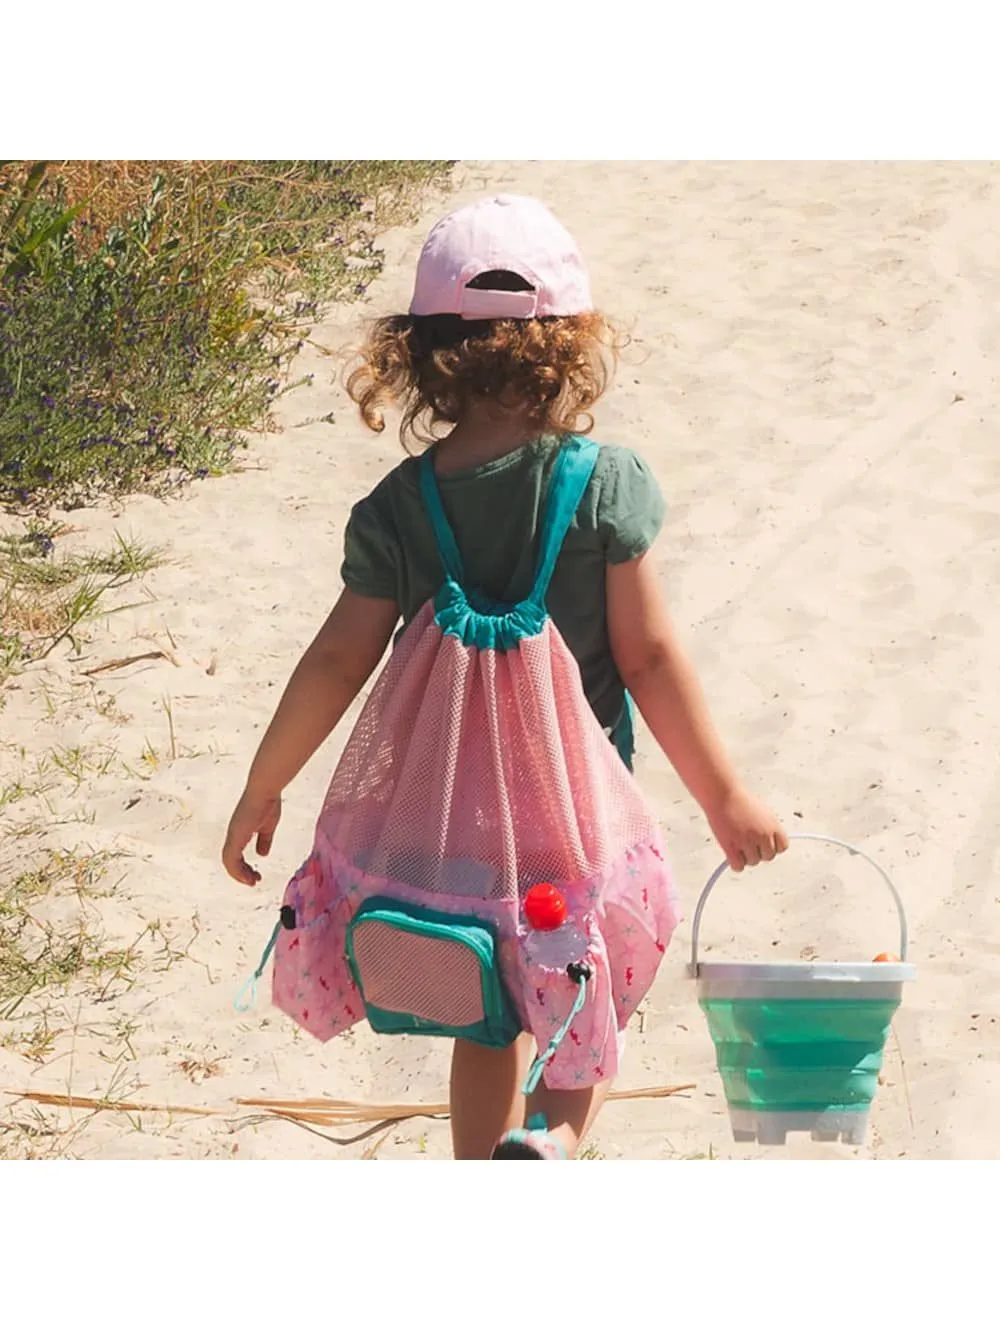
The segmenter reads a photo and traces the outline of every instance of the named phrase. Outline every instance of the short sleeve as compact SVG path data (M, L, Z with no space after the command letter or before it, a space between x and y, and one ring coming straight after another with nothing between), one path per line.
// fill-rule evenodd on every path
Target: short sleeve
M597 526L608 562L615 564L625 563L645 553L653 544L661 529L665 513L665 501L655 477L645 461L631 450L607 447L604 452L605 463L596 509Z
M399 600L399 543L394 531L381 514L373 500L369 497L354 505L347 524L344 540L344 558L341 574L345 586L359 595L390 600Z

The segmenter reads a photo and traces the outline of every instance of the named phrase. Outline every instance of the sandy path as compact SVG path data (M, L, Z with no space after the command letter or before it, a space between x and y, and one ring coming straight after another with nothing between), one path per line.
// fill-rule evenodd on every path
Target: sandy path
M599 436L634 444L654 465L671 505L667 529L655 552L675 613L688 635L722 728L747 775L795 827L844 835L876 852L894 874L906 900L919 979L907 993L863 1155L937 1157L1000 1156L995 1110L1000 1063L997 993L1000 698L994 681L1000 633L1000 459L995 376L1000 300L995 234L1000 223L1000 170L960 165L491 164L465 169L460 200L490 188L543 197L579 236L604 307L634 321L636 341L599 416ZM231 1013L231 993L266 939L283 880L301 859L342 732L289 793L265 888L251 895L226 881L215 858L251 752L290 668L335 596L346 510L398 456L394 438L363 433L318 352L308 353L316 383L282 401L283 432L253 444L245 473L199 486L178 502L131 499L120 513L85 511L72 518L96 544L127 527L168 548L173 562L153 575L140 609L112 618L87 656L97 662L170 636L179 663L150 662L99 680L133 722L116 727L79 700L39 723L38 682L66 689L75 667L62 653L20 686L3 715L5 743L40 747L58 739L113 744L127 761L166 737L162 697L170 699L182 754L139 785L111 772L87 785L87 842L130 851L122 929L156 917L179 933L201 928L191 954L123 1004L141 1023L128 1073L146 1100L226 1106L236 1094L428 1101L445 1096L447 1047L359 1034L321 1048L299 1037L267 1007L247 1020ZM689 929L684 923L629 1050L623 1085L698 1084L690 1098L610 1105L594 1134L607 1158L715 1154L745 1158L850 1157L848 1149L799 1145L768 1152L732 1144L707 1032L682 969ZM872 957L894 940L889 904L858 867L804 845L776 866L720 889L705 928L709 951ZM131 1127L102 1117L80 1137L80 1153L102 1158L356 1156L281 1123L235 1134L211 1119ZM647 739L638 769L667 829L687 912L717 857L704 825ZM389 269L373 291L375 312L403 307L424 225L388 235ZM446 1154L444 1125L415 1120L382 1145L380 1157ZM60 1090L68 1076L65 1056L36 1069L7 1052L0 1060L15 1084ZM108 1067L81 1038L73 1078L78 1091L104 1090ZM340 344L358 310L338 309L316 339ZM79 842L80 822L56 828L48 842ZM185 1057L214 1066L178 1070Z

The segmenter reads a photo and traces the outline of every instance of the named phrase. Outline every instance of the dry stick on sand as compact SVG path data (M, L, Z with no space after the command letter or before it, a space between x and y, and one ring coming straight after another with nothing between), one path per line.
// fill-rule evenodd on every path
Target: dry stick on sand
M106 662L84 672L84 677L92 677L107 672L120 669L133 664L143 661L169 658L164 651L158 650Z
M446 1119L450 1112L447 1104L365 1104L316 1098L270 1101L258 1099L236 1099L236 1105L258 1111L242 1120L234 1120L228 1112L210 1108L82 1098L51 1093L9 1091L9 1095L37 1104L63 1108L113 1112L135 1112L227 1118L243 1125L272 1118L283 1119L336 1143L347 1145L363 1139L374 1132L414 1117ZM608 1100L657 1099L684 1094L695 1089L695 1082L667 1087L645 1088L611 1092ZM360 1123L375 1124L357 1137L338 1139L314 1131L314 1127L333 1127Z

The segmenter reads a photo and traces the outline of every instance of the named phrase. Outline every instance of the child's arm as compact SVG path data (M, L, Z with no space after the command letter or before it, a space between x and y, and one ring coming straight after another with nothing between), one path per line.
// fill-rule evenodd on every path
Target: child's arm
M641 556L623 564L607 566L607 620L612 651L617 668L654 737L703 811L732 868L737 871L763 860L769 860L787 847L787 837L773 813L744 789L714 727L695 671L675 636L648 556Z
M222 855L225 868L234 879L253 886L261 877L242 857L255 833L257 855L267 856L280 815L282 791L327 738L373 672L389 641L399 613L396 602L360 596L346 589L296 667L250 768L247 784L230 823Z

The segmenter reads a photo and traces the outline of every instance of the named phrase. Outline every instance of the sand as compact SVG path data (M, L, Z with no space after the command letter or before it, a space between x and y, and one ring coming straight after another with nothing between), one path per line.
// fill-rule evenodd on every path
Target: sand
M991 1158L1000 1155L1000 1005L997 1000L1000 699L995 680L1000 631L1000 459L995 365L1000 347L1000 169L987 164L487 163L460 168L457 201L500 189L544 198L579 238L602 306L633 324L635 341L598 416L597 437L632 444L652 463L670 503L667 526L654 554L672 610L697 661L718 722L744 775L794 829L834 833L870 849L894 875L907 907L917 978L898 1013L865 1147L747 1147L732 1142L708 1033L684 971L693 902L719 855L705 824L644 732L637 769L669 839L686 916L630 1041L622 1086L695 1085L684 1097L608 1105L592 1137L604 1158ZM65 646L19 681L0 717L3 775L53 746L113 749L117 760L76 787L63 776L45 800L60 824L3 845L2 866L41 846L120 850L120 898L100 906L109 936L126 942L155 921L188 957L156 960L156 934L144 936L145 970L110 1006L72 999L51 1011L63 1033L42 1065L0 1049L3 1085L232 1110L234 1097L321 1096L370 1102L443 1100L448 1046L357 1032L323 1047L295 1033L262 995L255 1014L234 1014L231 997L266 942L284 881L305 854L322 792L348 729L342 727L290 790L263 886L251 893L228 880L217 857L252 752L291 667L334 600L347 510L400 455L394 434L366 434L317 349L301 362L316 380L281 401L280 432L253 441L242 472L200 484L171 502L135 497L118 508L73 512L70 545L105 546L117 530L164 547L170 561L127 596L136 608L104 619L78 661ZM707 955L870 958L897 939L889 900L862 865L802 843L779 862L720 885L705 923ZM281 1121L235 1130L225 1119L99 1116L76 1133L72 1152L90 1158L357 1158L373 1141L340 1146ZM423 232L444 204L432 198L419 225L386 235L389 262L368 307L339 308L316 334L317 344L340 346L363 315L403 309ZM378 1159L446 1157L447 1125L423 1118L400 1125L378 1149ZM81 669L156 648L168 655L86 679ZM113 1044L87 1027L133 1023ZM171 755L164 701L172 712L176 755ZM27 820L32 806L18 803L7 819ZM114 695L120 722L98 713Z

